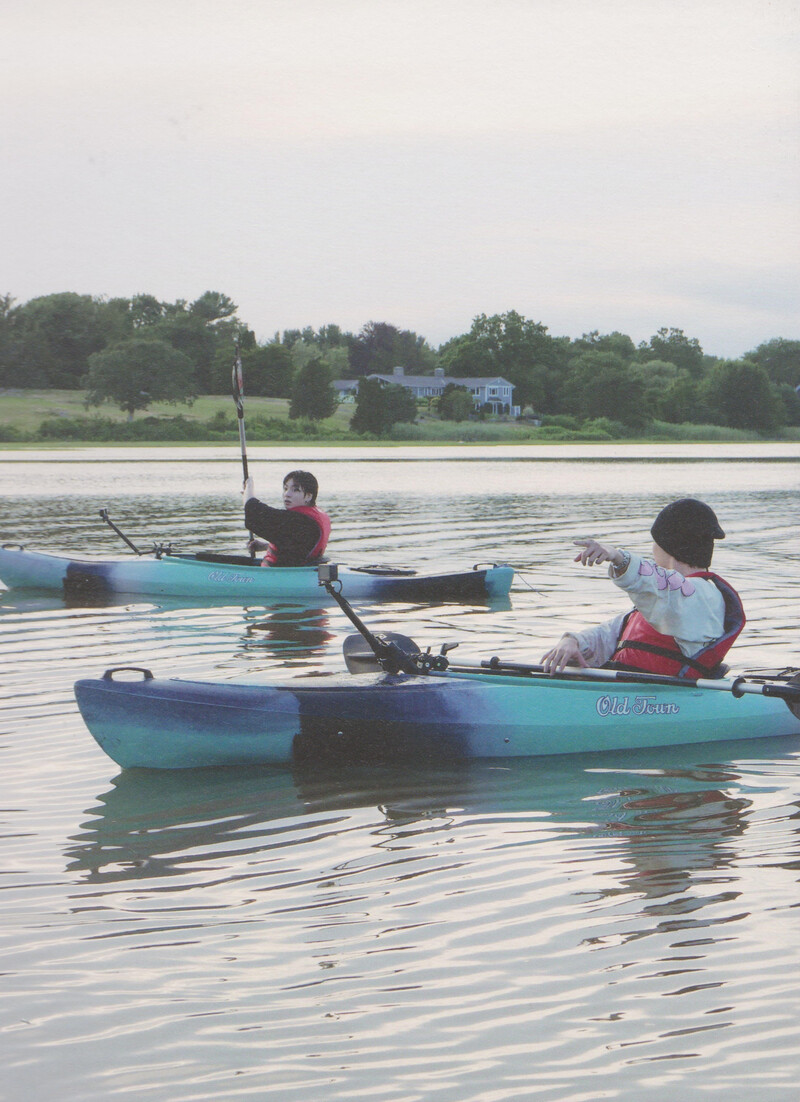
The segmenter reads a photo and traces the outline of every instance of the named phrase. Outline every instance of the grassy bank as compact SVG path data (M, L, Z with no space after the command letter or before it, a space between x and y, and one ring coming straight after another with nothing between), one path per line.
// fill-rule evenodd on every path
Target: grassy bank
M0 448L102 445L215 444L239 439L234 404L229 396L202 396L191 404L154 403L150 409L132 419L115 407L86 408L83 391L0 389ZM632 437L619 425L603 419L578 425L548 424L538 427L522 422L477 421L443 422L420 411L416 424L396 424L389 439L377 441L388 446L405 443L440 444L614 442L754 442L762 440L757 434L713 425L653 423L648 432ZM290 420L288 399L247 397L245 404L248 443L336 444L357 446L368 441L351 433L349 427L355 407L351 404L340 405L332 417L318 423ZM800 428L787 429L775 439L800 441Z
M36 432L43 421L56 418L74 419L99 416L121 424L128 422L128 415L111 404L95 407L85 406L85 392L74 390L38 390L0 389L0 424L12 426L23 432ZM235 408L231 396L201 396L192 403L171 404L164 402L154 402L146 413L159 418L181 417L191 422L205 423L219 414L235 417ZM247 397L245 403L247 418L254 417L288 419L289 401L285 399L254 397ZM339 406L336 412L326 423L348 429L354 406ZM144 414L138 412L133 420L141 420Z

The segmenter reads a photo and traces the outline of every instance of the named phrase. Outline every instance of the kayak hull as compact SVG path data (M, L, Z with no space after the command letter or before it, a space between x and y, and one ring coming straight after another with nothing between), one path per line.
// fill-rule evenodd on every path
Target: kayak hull
M595 752L800 734L800 721L780 699L684 686L597 682L450 672L420 676L378 674L308 678L278 685L264 680L212 682L154 678L147 670L140 680L126 680L116 671L107 671L103 678L79 680L75 686L76 699L86 725L102 749L121 767L167 769L303 762L454 761Z
M254 601L307 600L327 604L332 600L319 584L316 566L263 568L244 556L203 554L135 556L112 560L80 560L52 554L5 547L0 548L0 581L10 588L57 589L73 597L129 594L171 597L227 599L233 603L250 603ZM353 568L339 567L339 578L349 599L361 601L440 601L483 600L508 597L514 570L507 565L491 565L460 572L427 575L385 567Z

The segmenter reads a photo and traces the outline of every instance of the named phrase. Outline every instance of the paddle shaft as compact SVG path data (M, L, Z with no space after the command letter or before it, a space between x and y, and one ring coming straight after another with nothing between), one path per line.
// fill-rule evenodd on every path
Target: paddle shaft
M748 694L777 697L800 705L800 685L778 684L771 682L751 682L744 676L731 679L689 679L643 672L609 670L593 668L567 668L554 677L547 673L541 665L535 665L501 661L497 657L477 663L455 663L445 659L436 672L470 673L535 677L539 680L607 681L653 687L662 685L684 689L696 688L730 692L736 697ZM426 666L425 661L420 661L415 672L423 674L436 670L437 666ZM368 654L364 653L357 656L362 667ZM365 627L350 616L363 635ZM375 670L382 668L377 656L374 661ZM374 653L374 645L367 639Z
M244 389L240 345L238 337L235 342L235 357L232 372L232 394L236 406L243 472L243 486L247 483L249 475L246 448L246 438L244 418ZM249 530L250 551L251 559L255 562L255 549L253 545L254 534Z
M575 680L610 681L648 685L663 685L731 692L736 698L746 693L757 695L777 697L787 701L800 702L800 685L765 683L748 681L745 676L725 679L687 679L650 673L578 667L561 671L557 676L570 678ZM474 671L519 674L538 674L549 677L541 666L499 661L496 657L481 661L480 665L448 666L454 672L469 672Z
M232 384L233 398L236 405L244 481L245 483L249 477L246 447L246 436L244 418L244 395L243 376L240 347L238 338L235 343L235 358L232 370Z

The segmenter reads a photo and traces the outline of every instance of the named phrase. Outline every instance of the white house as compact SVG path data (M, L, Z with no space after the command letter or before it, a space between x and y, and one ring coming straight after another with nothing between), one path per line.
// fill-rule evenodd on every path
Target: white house
M453 384L465 387L472 395L476 410L484 405L489 405L494 413L508 413L514 417L520 416L520 407L513 405L513 385L501 377L462 378L444 375L444 368L436 368L433 375L406 375L403 366L396 366L391 375L371 374L368 378L377 379L385 383L402 385L411 390L415 398L427 399L440 396L447 384ZM333 381L341 401L356 395L359 379Z

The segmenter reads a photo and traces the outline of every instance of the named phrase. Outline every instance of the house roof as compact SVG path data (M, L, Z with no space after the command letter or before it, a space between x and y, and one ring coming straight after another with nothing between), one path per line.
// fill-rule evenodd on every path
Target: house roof
M370 374L365 378L376 379L386 383L403 385L407 387L423 388L439 384L442 389L449 384L466 387L470 389L476 387L503 386L510 387L513 392L514 385L502 377L462 377L423 375ZM359 382L359 377L354 379L337 379L333 381L333 387L338 391L356 390Z
M371 374L367 378L376 378L383 381L403 385L419 387L429 386L439 382L443 387L449 383L471 387L485 385L497 385L514 386L509 381L501 377L472 377L466 378L449 376L415 375Z

